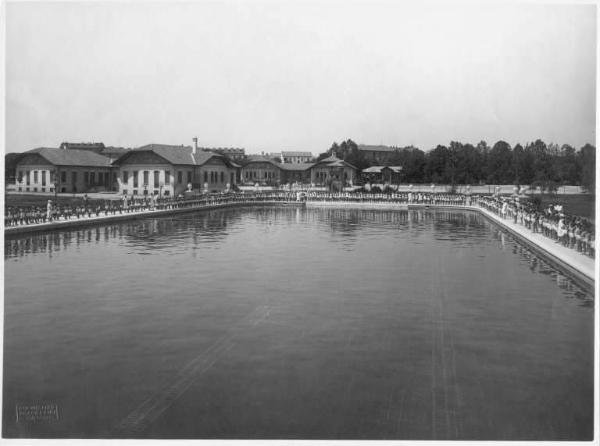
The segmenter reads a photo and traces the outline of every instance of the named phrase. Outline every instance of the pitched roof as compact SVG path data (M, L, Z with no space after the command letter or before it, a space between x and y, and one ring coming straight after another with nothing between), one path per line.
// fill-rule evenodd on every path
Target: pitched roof
M363 173L381 173L385 166L372 166L368 168L362 170Z
M336 155L332 155L319 161L317 162L320 163L326 163L338 161L340 160Z
M33 153L37 153L52 164L59 166L82 166L105 167L109 167L110 163L108 158L89 150L64 149L41 147L24 152L24 154Z
M310 169L316 163L281 163L283 164L279 164L279 166L282 170L291 171L304 171Z
M216 158L221 160L229 166L233 167L232 162L225 156L218 153L199 150L194 155L192 146L183 146L159 144L148 144L128 151L115 162L116 163L131 153L141 151L150 151L165 159L168 162L175 165L196 165L200 166L206 163L212 158Z
M329 168L330 167L346 167L344 166L350 167L354 169L358 169L355 166L343 160L338 158L334 155L331 155L331 156L320 161L314 164L314 166L321 164L327 164Z
M122 147L118 147L108 146L103 149L100 153L103 155L108 155L110 154L115 155L121 155L127 152L129 149L124 148Z
M274 161L273 159L263 155L249 155L247 156L248 162L247 160L246 164L264 162L272 164L278 167L282 166L281 165L281 164Z
M372 166L370 167L362 170L363 173L380 173L386 168L391 169L394 173L398 173L402 171L402 167L400 166Z
M358 150L365 151L386 152L393 152L397 151L397 148L383 145L367 145L362 144L358 145Z

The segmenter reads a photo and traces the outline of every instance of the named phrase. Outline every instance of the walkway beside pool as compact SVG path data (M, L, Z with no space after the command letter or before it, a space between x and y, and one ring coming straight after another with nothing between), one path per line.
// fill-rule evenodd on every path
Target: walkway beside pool
M515 223L510 219L503 219L499 216L485 209L478 207L472 207L481 213L511 232L515 234L543 251L543 253L564 265L568 266L573 273L577 272L583 275L593 284L595 276L595 259L578 252L574 249L569 248L564 246L560 243L549 238L539 233L534 233L523 226Z
M307 201L307 207L325 207L394 210L392 209L458 209L475 211L480 213L523 240L537 253L566 270L582 285L593 292L595 276L595 259L578 252L574 249L568 248L557 242L539 233L534 233L523 226L515 223L510 219L503 219L499 216L479 206L448 205L440 204L417 204L374 202L334 201L317 201Z

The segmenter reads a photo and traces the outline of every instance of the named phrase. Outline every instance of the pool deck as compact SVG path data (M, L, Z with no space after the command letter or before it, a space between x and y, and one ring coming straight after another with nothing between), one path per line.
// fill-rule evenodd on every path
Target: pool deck
M219 209L232 207L263 206L275 205L297 207L304 204L293 202L285 202L273 200L274 201L240 202L236 202L218 203L210 205L184 207L180 208L155 210L147 210L128 212L122 214L93 216L83 218L17 226L4 228L4 234L5 238L16 236L23 234L38 233L66 229L70 229L106 223L112 223L122 221L143 219L161 217L166 217L177 214Z
M556 266L568 272L576 281L581 286L594 294L595 276L596 267L594 259L573 249L568 248L557 242L539 233L534 233L520 224L516 224L510 219L504 219L497 215L483 208L475 206L431 205L411 204L408 209L458 209L471 210L480 213L527 244L535 253L541 256Z
M326 201L308 201L305 206L313 208L332 208L388 210L425 209L457 209L474 211L483 215L517 237L531 247L535 252L569 273L583 286L589 290L594 291L595 271L596 267L595 260L572 249L566 247L538 233L534 233L523 226L514 223L509 219L503 219L497 215L480 207L472 206L440 205L414 204L382 202ZM158 217L164 217L176 214L235 207L274 205L298 207L305 204L296 202L274 201L238 202L216 203L211 205L193 206L183 208L130 212L122 214L93 216L76 219L4 228L5 238L26 234L81 227L99 224Z

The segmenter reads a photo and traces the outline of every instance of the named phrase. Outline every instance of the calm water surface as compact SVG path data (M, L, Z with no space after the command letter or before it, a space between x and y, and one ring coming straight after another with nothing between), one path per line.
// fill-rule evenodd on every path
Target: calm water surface
M3 433L9 437L266 438L441 439L558 439L581 440L593 438L593 298L480 215L465 212L333 210L266 208L229 210L128 223L7 240L5 246L5 287ZM16 406L57 406L59 419L16 422Z

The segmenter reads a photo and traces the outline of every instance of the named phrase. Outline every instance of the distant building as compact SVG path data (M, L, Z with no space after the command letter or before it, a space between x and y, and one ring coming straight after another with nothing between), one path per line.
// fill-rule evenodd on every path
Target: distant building
M76 143L62 142L59 148L65 150L84 150L93 152L106 157L111 161L116 159L125 153L128 149L121 147L105 146L104 143Z
M100 153L106 146L102 143L77 143L63 142L59 147L60 149L67 150L86 150L91 151L96 153Z
M195 147L158 144L150 144L128 151L112 164L119 168L118 189L122 195L156 195L167 196L178 195L188 190L188 184L196 191L218 192L226 190L228 183L231 188L236 184L236 165L226 156L210 151L199 150Z
M382 145L362 145L358 145L358 150L363 153L367 161L380 165L386 164L390 162L399 149L395 147L391 147Z
M281 183L286 184L296 183L297 182L301 184L307 184L311 182L311 169L315 163L280 163L279 167L281 171Z
M294 163L298 164L303 163L309 163L312 161L313 157L311 152L295 151L282 151L278 156L281 160L282 163Z
M269 157L262 155L248 155L248 161L241 168L241 184L252 185L257 183L261 185L279 185L281 182L281 165Z
M67 150L59 148L36 148L20 154L15 168L16 172L15 184L17 192L54 192L69 193L116 190L116 173L108 158L98 154L95 150L87 149L83 150L72 148Z
M342 186L352 185L357 176L358 169L349 163L338 158L334 155L333 155L312 165L310 169L311 173L311 183L312 183L318 186L328 185L335 181L340 182Z
M242 161L245 157L245 148L200 148L200 150L213 152L221 154L228 157L230 159L236 161Z
M379 183L383 184L387 183L392 184L398 184L401 182L401 178L402 166L373 166L362 170L362 175L364 179L374 183Z

